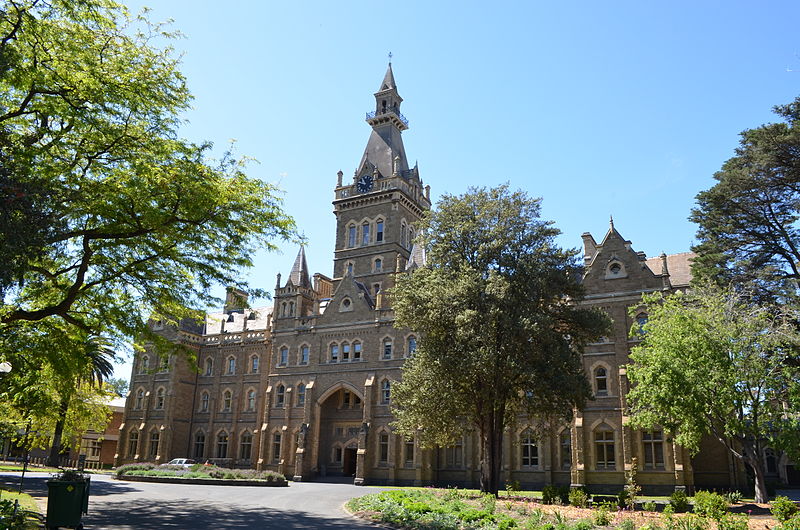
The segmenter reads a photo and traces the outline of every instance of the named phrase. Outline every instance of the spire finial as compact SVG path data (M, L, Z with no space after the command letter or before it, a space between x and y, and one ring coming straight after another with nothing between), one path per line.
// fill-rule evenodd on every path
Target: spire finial
M391 51L388 53L389 65L391 65L393 55Z
M614 229L614 224L613 215L610 215L610 228L613 229Z

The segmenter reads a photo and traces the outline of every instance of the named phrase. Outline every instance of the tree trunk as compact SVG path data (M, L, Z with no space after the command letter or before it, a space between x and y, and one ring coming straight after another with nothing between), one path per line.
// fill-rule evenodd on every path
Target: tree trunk
M69 402L69 397L63 397L59 406L59 413L57 421L55 425L52 441L52 443L47 461L47 465L51 467L58 467L60 463L60 457L62 442L62 436L68 410Z
M755 493L755 503L765 503L769 502L769 497L767 491L764 473L764 465L760 458L749 458L748 461L753 471L755 483L754 485Z
M503 435L503 427L502 414L492 413L485 418L480 427L480 452L481 458L480 467L481 471L480 482L480 488L482 493L490 493L497 496L499 490L501 470Z

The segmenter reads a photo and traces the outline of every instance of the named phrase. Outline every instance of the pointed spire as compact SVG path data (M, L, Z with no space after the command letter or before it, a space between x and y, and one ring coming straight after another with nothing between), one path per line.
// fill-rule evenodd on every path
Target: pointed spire
M613 215L610 215L610 229L613 230L615 229L614 224Z
M420 243L415 243L412 247L408 261L406 265L406 270L412 270L424 266L426 262L426 254L425 249Z
M310 288L311 287L309 279L308 270L304 249L304 245L301 246L291 271L289 280L293 285Z
M387 90L396 89L396 86L394 78L391 63L389 61L387 70L383 80L379 89L379 92Z

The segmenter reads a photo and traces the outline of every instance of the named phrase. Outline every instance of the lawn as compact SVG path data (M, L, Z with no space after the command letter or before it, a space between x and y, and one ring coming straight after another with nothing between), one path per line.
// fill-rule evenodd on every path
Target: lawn
M6 528L7 526L13 528L19 528L27 530L40 528L43 521L42 515L36 502L33 497L24 493L20 494L13 490L9 490L0 488L0 528ZM25 514L23 518L22 526L13 526L8 522L12 512L14 501L18 501L19 507Z

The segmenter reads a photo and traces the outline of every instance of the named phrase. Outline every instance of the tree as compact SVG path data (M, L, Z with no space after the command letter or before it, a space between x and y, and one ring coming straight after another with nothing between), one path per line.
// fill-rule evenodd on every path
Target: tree
M209 159L211 145L179 139L180 113L189 107L191 98L171 48L158 48L156 42L176 36L165 27L150 23L143 15L133 20L124 7L112 0L5 0L0 6L0 158L1 220L10 220L0 228L0 254L10 256L12 267L0 274L0 291L5 291L0 316L0 329L53 318L62 320L86 333L118 339L149 332L143 321L153 312L172 322L197 314L189 310L217 302L210 293L214 285L243 285L238 274L258 248L274 249L274 239L293 237L295 224L281 209L281 202L272 185L245 175L245 162L228 153L217 161Z
M400 278L392 294L397 326L409 327L422 334L415 354L403 364L402 380L393 385L391 396L398 432L410 437L417 436L422 447L449 446L468 428L475 428L480 440L481 491L498 494L503 432L520 411L537 418L555 418L566 422L574 407L581 407L591 394L582 366L580 353L586 343L602 336L610 325L604 313L576 306L583 292L579 281L581 270L574 250L563 250L554 243L559 231L549 222L539 219L540 201L503 186L491 189L473 189L461 196L443 196L436 209L421 221L419 237L415 244L426 248L427 264Z
M627 372L633 387L627 397L630 408L631 425L648 430L658 425L674 434L676 442L697 453L702 436L711 435L726 447L729 452L752 468L755 479L756 502L768 502L764 479L766 447L787 451L792 458L800 457L800 369L796 361L800 338L794 320L797 316L785 309L762 307L744 302L746 295L704 286L688 293L679 293L662 298L658 293L644 297L648 319L642 330L641 343L633 349Z
M696 208L692 211L691 220L698 223L698 243L693 249L698 255L693 262L693 274L698 281L712 280L719 284L755 285L753 292L757 299L772 300L797 296L800 277L800 228L797 223L800 213L800 97L791 103L773 109L784 120L744 131L734 157L728 160L714 176L717 182L711 189L698 194Z
M107 379L107 384L112 392L118 397L124 397L127 395L129 388L129 381L123 378L116 378L112 377Z

